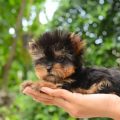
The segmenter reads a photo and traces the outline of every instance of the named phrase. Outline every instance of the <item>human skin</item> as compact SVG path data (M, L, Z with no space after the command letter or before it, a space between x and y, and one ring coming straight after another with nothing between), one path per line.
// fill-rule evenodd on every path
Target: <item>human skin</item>
M41 88L41 92L33 90L31 87L26 87L23 91L23 93L27 95L32 97L35 101L43 103L49 105L54 105L62 108L72 116L76 118L83 118L100 117L105 117L112 118L115 120L120 120L120 97L116 96L118 95L108 94L93 94L85 95L78 93L73 93L63 89L53 89L45 87L43 87Z

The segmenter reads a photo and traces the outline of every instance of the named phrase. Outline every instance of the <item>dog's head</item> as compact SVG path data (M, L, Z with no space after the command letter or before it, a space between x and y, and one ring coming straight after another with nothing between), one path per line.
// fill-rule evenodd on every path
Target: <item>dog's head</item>
M72 33L60 30L56 30L52 32L47 32L42 35L37 41L33 41L29 42L29 51L32 57L34 64L35 62L35 67L36 73L39 78L46 79L51 79L51 80L55 78L64 79L70 76L75 72L76 68L80 67L82 62L82 56L84 49L85 45L85 41L82 40L79 36L79 35Z

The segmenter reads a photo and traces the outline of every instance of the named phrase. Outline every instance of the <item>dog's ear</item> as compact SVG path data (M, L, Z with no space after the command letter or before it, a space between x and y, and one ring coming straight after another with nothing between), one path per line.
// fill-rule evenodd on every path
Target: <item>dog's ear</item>
M44 55L43 51L40 46L39 43L36 42L38 41L32 40L30 41L29 41L28 45L28 49L29 53L31 56L33 60L37 60L43 57Z
M83 53L83 52L85 48L86 44L85 40L82 40L78 34L72 33L70 35L70 39L74 49L76 53L76 54L80 54Z

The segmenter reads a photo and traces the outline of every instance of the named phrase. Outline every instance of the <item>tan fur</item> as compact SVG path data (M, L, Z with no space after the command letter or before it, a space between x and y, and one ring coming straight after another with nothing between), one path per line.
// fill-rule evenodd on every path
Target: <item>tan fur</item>
M99 90L101 90L105 87L103 86L107 86L110 87L111 85L111 84L108 80L104 80L104 78L97 86Z
M37 65L36 67L35 65L35 72L37 76L39 79L42 79L47 75L47 71L45 67L41 65Z
M97 88L97 84L93 84L89 89L86 89L78 88L72 91L75 92L85 94L91 94L96 93L98 89Z
M62 66L62 65L58 63L54 65L52 71L58 75L60 77L64 79L69 76L75 72L75 67L73 66L67 65L69 66Z
M43 87L48 87L54 89L58 87L54 84L50 82L42 81L43 82L39 81L38 82L34 82L32 85L32 88L36 90L40 90L42 86Z
M21 91L23 91L26 87L30 87L35 90L40 91L41 87L48 87L54 89L58 88L57 87L57 85L50 82L40 81L38 80L37 82L27 81L23 82L21 85ZM59 87L59 84L58 85Z
M78 54L82 51L84 50L86 43L85 41L81 40L80 36L73 33L70 35L70 36L73 46L75 50L76 54Z
M79 88L72 91L84 94L90 94L97 93L97 91L101 90L105 87L103 86L109 86L107 87L111 86L111 84L108 80L104 80L104 78L101 82L93 84L90 88L86 90L87 89L83 89Z

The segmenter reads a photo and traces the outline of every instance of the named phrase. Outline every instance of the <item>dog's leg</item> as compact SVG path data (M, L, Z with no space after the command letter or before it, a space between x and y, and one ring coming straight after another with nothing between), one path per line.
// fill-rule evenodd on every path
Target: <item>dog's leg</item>
M20 88L22 92L26 87L31 87L32 89L40 91L41 87L48 87L53 89L58 88L58 85L48 82L44 81L39 81L35 82L29 81L25 81L27 82L23 82L20 87L22 88Z
M89 89L83 89L81 88L73 89L73 93L74 92L85 94L92 94L97 93L101 93L103 92L99 92L103 90L105 94L104 88L105 89L106 89L110 87L111 85L111 83L107 80L102 80L98 83L96 83L92 85ZM112 93L110 90L109 94L111 92ZM107 90L106 94L108 92Z

